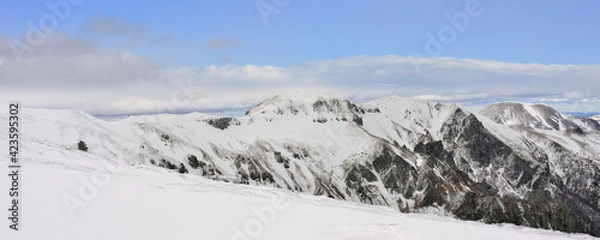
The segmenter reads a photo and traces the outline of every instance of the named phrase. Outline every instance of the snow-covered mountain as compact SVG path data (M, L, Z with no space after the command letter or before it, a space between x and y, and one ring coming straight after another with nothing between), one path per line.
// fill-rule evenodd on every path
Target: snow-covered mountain
M552 108L546 105L540 104L530 104L510 102L506 102L502 103L496 103L484 109L479 113L490 118L500 124L525 126L534 128L578 132L582 132L582 130L588 130L600 131L600 124L591 119L576 117L563 114Z
M462 221L447 217L419 214L402 214L389 208L342 201L293 192L282 189L219 182L188 174L175 174L164 169L136 164L127 164L121 159L106 158L96 154L57 148L53 145L27 137L23 147L22 210L20 231L16 232L4 227L0 228L0 238L14 240L46 239L51 240L67 239L88 240L138 239L153 240L171 239L242 240L256 239L267 240L305 240L309 239L330 240L387 240L444 239L448 236L459 236L464 240L494 239L528 240L593 239L590 235L561 233L556 231L525 228L508 224L496 225ZM8 194L0 194L0 202L8 203ZM82 201L65 204L69 196ZM96 176L102 176L102 184L96 185ZM4 155L0 155L3 166L7 164ZM81 189L86 189L85 196L81 195Z
M544 107L524 107L521 114L516 106L506 110L499 105L487 109L480 115L455 104L432 103L397 97L387 97L363 104L325 95L300 93L285 93L272 98L249 110L243 118L228 118L196 113L184 115L156 115L138 116L114 122L101 121L81 111L33 109L25 109L22 116L23 131L29 144L38 144L50 149L77 151L77 143L82 140L88 147L87 155L103 159L113 159L144 167L158 166L178 172L235 183L268 186L348 201L387 206L402 212L417 212L437 209L462 219L496 223L501 222L534 227L600 235L600 131L585 120L575 119ZM36 147L30 147L32 153L45 154ZM528 128L510 125L524 125Z
M600 115L595 115L597 116L593 116L590 118L596 121L600 122Z

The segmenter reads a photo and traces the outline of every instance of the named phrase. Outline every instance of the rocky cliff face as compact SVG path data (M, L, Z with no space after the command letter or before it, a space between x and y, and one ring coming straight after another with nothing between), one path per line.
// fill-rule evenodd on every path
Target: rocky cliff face
M343 200L388 206L404 212L417 212L435 208L444 210L461 219L498 223L503 222L540 228L549 228L569 232L584 232L600 237L600 134L594 127L582 126L575 132L559 121L558 127L533 127L528 119L526 124L519 124L518 118L508 121L505 112L516 113L513 105L507 110L498 105L494 110L503 116L495 117L493 111L486 111L485 116L470 112L460 106L425 102L389 96L363 105L330 96L296 94L277 96L248 111L247 115L236 119L194 114L180 116L166 115L137 117L110 123L77 114L77 122L58 114L55 118L46 116L29 124L48 124L50 118L63 131L77 132L77 137L88 144L90 154L129 159L134 163L170 168L180 173L201 175L212 179L247 184L271 186ZM60 147L71 147L67 140L55 143ZM40 138L52 143L52 136L41 134ZM552 116L563 116L548 109L544 110ZM42 113L33 111L30 117L34 119Z
M589 159L579 158L573 154L567 154L561 146L555 142L551 143L551 148L545 149L547 155L528 158L529 153L519 153L487 131L473 114L468 115L459 111L443 128L445 144L459 154L454 154L454 160L461 159L457 164L457 169L467 174L469 178L483 185L486 191L467 191L461 200L461 204L452 211L460 218L482 220L488 222L507 222L542 228L549 228L569 232L597 232L599 227L598 203L598 178L595 174L598 170L598 164L592 164ZM553 172L565 170L570 172L561 177ZM531 146L531 151L540 152L544 150ZM562 154L553 154L549 151L558 151Z

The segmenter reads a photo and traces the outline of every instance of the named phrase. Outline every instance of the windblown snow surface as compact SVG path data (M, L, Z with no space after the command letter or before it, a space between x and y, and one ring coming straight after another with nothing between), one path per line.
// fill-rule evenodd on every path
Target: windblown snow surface
M198 176L174 173L165 169L126 163L124 159L112 159L69 149L59 148L55 145L35 138L36 133L29 129L22 145L22 213L20 231L16 232L3 226L0 231L0 239L154 239L207 239L222 240L268 239L279 240L283 239L380 240L445 239L477 240L484 239L536 240L557 239L594 239L588 235L563 233L554 231L527 228L506 224L489 225L477 222L460 221L452 218L425 214L402 214L390 208L373 206L290 192L275 188L234 184L209 180ZM6 172L7 154L2 154L2 169ZM81 199L81 206L67 200L75 196ZM5 204L8 200L7 194L1 194L0 201Z

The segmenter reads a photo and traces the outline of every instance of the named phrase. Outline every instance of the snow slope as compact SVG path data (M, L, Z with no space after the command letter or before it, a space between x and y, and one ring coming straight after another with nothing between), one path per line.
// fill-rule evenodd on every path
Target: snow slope
M188 174L179 174L159 168L130 163L123 159L111 159L84 152L58 148L49 143L26 136L23 143L21 231L15 232L5 227L0 228L0 239L22 240L27 239L111 239L206 239L211 240L274 239L290 239L355 240L362 239L377 240L446 239L455 237L465 240L496 239L526 240L545 239L594 239L589 236L526 228L509 225L487 225L482 223L461 221L450 218L430 215L402 214L388 208L360 204L295 193L279 189L219 182ZM83 204L71 209L66 202L69 196L79 198ZM2 171L7 171L7 155L2 153L0 162ZM6 194L0 194L0 202L8 202ZM1 142L0 147L5 149L7 143ZM80 193L82 187L88 189Z

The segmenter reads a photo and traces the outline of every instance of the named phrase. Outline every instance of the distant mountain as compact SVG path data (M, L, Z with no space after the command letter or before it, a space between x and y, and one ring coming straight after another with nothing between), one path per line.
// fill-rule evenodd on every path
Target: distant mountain
M548 106L541 104L529 104L510 102L505 102L503 103L496 103L482 110L480 113L498 123L508 125L513 125L530 127L538 129L555 130L574 132L580 133L584 130L589 131L600 131L600 126L597 122L587 118L576 117L563 114Z
M88 154L102 158L124 160L132 164L167 168L179 173L197 175L212 179L245 184L270 186L348 201L387 206L403 212L416 212L440 209L461 219L496 223L500 222L600 236L600 133L598 123L568 116L546 106L505 103L493 105L480 114L471 112L456 104L433 103L398 97L386 97L364 104L326 95L291 92L276 96L247 111L244 117L229 118L197 113L182 115L147 115L111 122L102 121L80 111L33 109L26 109L22 118L29 134L28 141L51 148L76 150L80 140L88 144Z
M600 115L595 115L597 116L593 116L590 118L596 121L600 122Z

